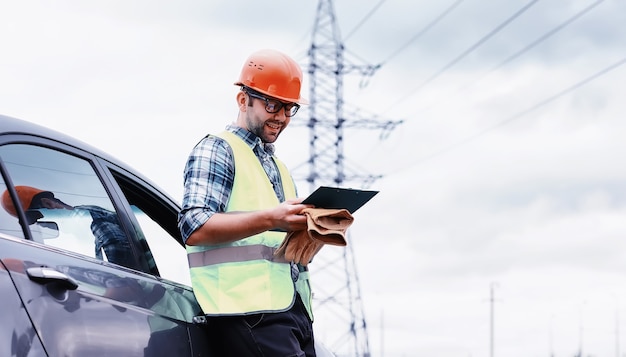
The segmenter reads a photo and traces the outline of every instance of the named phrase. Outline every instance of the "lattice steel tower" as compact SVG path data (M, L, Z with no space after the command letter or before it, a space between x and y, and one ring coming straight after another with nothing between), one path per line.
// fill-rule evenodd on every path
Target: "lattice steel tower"
M308 128L310 137L310 156L308 162L308 174L302 175L309 184L311 191L321 185L350 187L349 182L354 182L359 187L366 187L380 177L352 171L347 167L343 148L344 128L379 129L384 133L389 131L402 122L381 122L370 119L346 118L344 111L343 86L343 75L356 70L365 76L372 75L378 66L365 65L361 66L344 63L344 48L337 24L332 0L319 0L313 31L311 46L308 53L309 64L308 71L310 83ZM344 248L327 246L314 258L315 275L313 279L316 336L338 356L370 357L368 335L352 247L352 240L348 231L348 246Z

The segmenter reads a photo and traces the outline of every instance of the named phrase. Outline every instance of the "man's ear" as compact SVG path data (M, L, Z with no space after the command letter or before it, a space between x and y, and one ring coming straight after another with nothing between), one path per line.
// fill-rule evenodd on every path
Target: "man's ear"
M242 91L239 91L236 98L239 109L241 112L245 112L247 109L248 96Z

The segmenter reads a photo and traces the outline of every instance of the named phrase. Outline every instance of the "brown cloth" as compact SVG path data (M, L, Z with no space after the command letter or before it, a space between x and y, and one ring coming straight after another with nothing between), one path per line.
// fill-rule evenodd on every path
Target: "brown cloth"
M345 232L352 223L354 219L350 212L344 209L305 208L302 212L307 218L307 230L293 232L289 232L275 253L279 257L284 257L287 261L291 261L306 266L325 244L341 246L346 246Z

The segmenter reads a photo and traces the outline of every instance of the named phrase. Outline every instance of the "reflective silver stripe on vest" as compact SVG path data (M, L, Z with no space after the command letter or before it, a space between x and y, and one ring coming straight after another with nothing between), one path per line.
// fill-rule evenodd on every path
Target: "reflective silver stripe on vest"
M280 263L288 263L283 257L275 257L274 254L277 248L273 248L262 245L249 245L247 246L233 246L198 252L189 253L188 256L189 267L192 268L212 265L231 262L242 262L262 259Z

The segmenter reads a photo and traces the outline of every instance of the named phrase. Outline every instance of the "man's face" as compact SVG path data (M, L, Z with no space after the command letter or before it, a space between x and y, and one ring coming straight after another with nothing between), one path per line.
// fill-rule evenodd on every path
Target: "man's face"
M284 107L280 108L276 113L269 113L266 109L268 106L267 101L254 97L247 96L249 102L248 103L245 119L246 129L261 138L262 141L266 143L271 143L275 142L282 131L286 128L289 123L291 118L286 116ZM266 98L274 102L276 99L269 97Z
M73 210L73 207L52 196L44 196L46 197L41 197L31 203L29 207L25 212L28 223L30 225L36 222L40 219L44 217L40 210L41 209L64 209Z
M42 198L41 200L41 204L42 208L55 209L73 209L73 207L69 205L66 204L60 200L56 198Z

